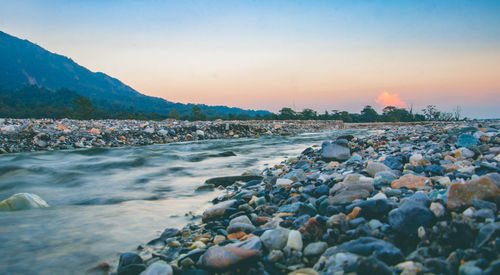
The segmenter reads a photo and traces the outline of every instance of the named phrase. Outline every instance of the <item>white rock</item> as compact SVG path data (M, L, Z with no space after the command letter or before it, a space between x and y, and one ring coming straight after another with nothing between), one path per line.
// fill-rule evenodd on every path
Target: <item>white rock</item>
M142 275L173 275L173 271L170 265L169 265L163 261L159 260L161 261L157 261L152 264L145 270L140 274Z
M387 196L382 192L378 192L376 195L369 199L375 200L378 199L387 199Z
M418 235L419 238L422 239L424 238L426 234L425 229L423 226L420 226L417 231Z
M434 213L435 216L439 218L440 217L444 216L446 212L445 213L445 209L443 205L437 202L432 202L430 206L430 210Z
M449 177L448 176L445 176L438 178L437 182L441 185L445 185L446 186L451 184L451 181Z
M460 149L461 153L462 151L462 156L466 158L470 158L474 157L475 153L469 149L464 147L463 147L461 148Z
M196 130L196 135L198 136L202 136L203 138L204 134L204 131L200 130Z
M423 157L422 155L418 153L415 153L411 155L409 159L409 160L412 164L414 162L418 163L421 159L422 161Z
M276 187L289 187L293 182L293 181L289 179L285 179L281 178L279 179L277 179L276 183Z
M28 193L18 193L1 202L0 203L0 211L22 210L38 208L44 208L49 207L48 203L38 196L34 194Z
M8 125L2 128L2 130L6 132L16 132L18 131L18 127L17 127L13 125Z
M470 218L471 218L475 211L475 208L474 207L470 207L466 209L463 213L464 216Z
M154 129L150 127L146 127L143 131L147 133L151 133L150 134L154 133Z
M162 129L158 131L159 134L165 136L169 135L168 134L168 131L164 129Z
M498 162L500 162L500 154L496 155L493 159Z
M369 175L373 177L377 173L381 171L390 171L391 169L384 164L379 162L373 162L368 164L365 170Z
M302 251L303 245L302 236L300 232L296 230L291 230L289 233L288 237L287 246L288 246L293 249L298 251Z

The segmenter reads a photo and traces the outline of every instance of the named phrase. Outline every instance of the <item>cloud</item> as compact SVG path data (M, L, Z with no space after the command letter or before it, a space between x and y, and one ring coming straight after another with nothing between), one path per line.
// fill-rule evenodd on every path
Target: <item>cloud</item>
M386 91L385 91L381 93L380 93L375 101L384 107L389 106L394 106L400 108L406 108L407 104L399 97L399 94L391 94Z

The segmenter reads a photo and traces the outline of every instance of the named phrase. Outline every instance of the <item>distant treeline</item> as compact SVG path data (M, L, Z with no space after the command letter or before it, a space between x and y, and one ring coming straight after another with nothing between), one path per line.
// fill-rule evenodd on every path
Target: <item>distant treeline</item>
M406 109L389 106L384 108L382 114L378 114L371 106L367 105L359 114L335 110L319 114L311 109L305 109L299 113L288 107L282 108L277 115L272 113L264 115L256 114L252 116L246 113L221 115L212 113L206 113L199 106L194 105L190 112L181 113L175 109L171 110L168 114L162 114L155 112L149 112L138 111L130 107L126 107L103 100L95 101L68 89L61 89L54 91L41 87L30 85L14 91L0 88L0 117L17 118L49 118L96 119L125 119L148 120L162 120L168 118L183 120L214 120L218 119L229 120L339 120L346 122L404 122L434 120L461 120L461 110L457 107L453 114L439 111L432 104L423 109L423 114L413 112L412 108Z
M407 122L430 121L443 121L462 120L462 111L460 107L456 107L453 112L454 113L440 111L433 105L429 105L419 113L414 112L413 108L399 108L392 106L385 107L380 115L371 105L367 105L358 113L350 113L346 111L333 110L329 112L327 111L321 114L311 109L305 109L300 112L295 112L292 108L286 107L282 108L277 115L274 115L275 119L288 120L341 120L344 122L360 123L367 122Z

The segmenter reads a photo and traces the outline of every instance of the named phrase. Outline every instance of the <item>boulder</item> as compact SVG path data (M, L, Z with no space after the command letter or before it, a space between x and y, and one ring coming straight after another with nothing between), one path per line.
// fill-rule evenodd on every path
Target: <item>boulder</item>
M4 211L23 210L38 208L45 208L49 207L48 203L38 196L34 194L28 193L19 193L13 195L7 199L0 202L0 211Z
M202 214L202 221L204 222L214 220L224 215L225 210L233 206L236 202L237 201L233 199L233 200L224 201L219 203L208 209Z
M351 154L347 140L340 139L332 143L327 141L323 142L322 147L321 154L321 158L327 161L345 161L349 159Z
M472 205L474 200L482 200L494 198L500 196L500 192L498 187L487 177L483 177L478 179L472 180L463 184L461 183L457 183L450 185L448 192L448 200L447 205L448 209L456 209L462 206Z

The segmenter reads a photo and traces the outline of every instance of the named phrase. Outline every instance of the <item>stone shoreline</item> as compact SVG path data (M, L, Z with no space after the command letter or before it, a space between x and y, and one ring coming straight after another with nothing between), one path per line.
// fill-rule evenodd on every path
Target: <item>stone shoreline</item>
M214 205L203 213L201 222L191 222L183 228L167 228L158 238L138 247L137 251L121 254L116 270L104 262L90 271L97 272L109 272L122 274L378 274L500 274L500 164L500 123L494 122L396 126L384 126L379 133L365 138L345 136L333 141L325 141L320 149L308 148L299 156L266 169L259 174L216 178L208 180L206 186L224 188L225 194L213 200Z
M72 149L79 148L136 146L208 139L221 139L251 137L257 137L265 135L293 135L304 132L316 132L324 130L343 128L342 121L208 121L193 122L170 120L156 121L116 120L93 120L87 121L63 119L59 120L47 119L0 119L0 154L35 151Z

